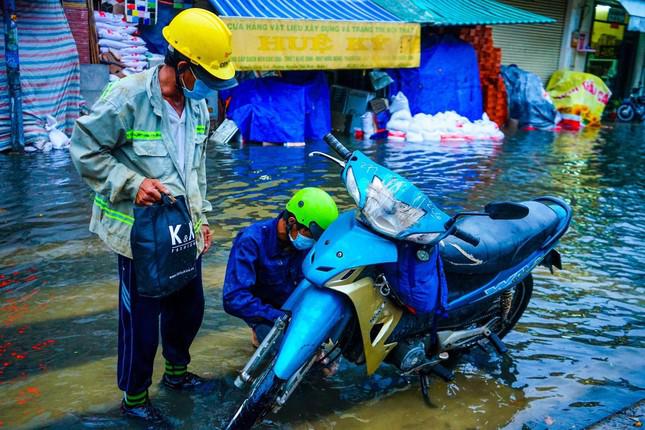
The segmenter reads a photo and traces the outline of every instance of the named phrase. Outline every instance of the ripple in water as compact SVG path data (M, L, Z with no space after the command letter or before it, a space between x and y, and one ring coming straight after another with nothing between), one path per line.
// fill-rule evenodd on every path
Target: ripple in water
M431 395L436 408L423 406L416 383L385 367L368 379L361 368L344 364L340 373L329 380L306 382L267 428L391 429L396 428L514 428L581 428L643 397L645 332L643 310L645 213L643 209L645 176L643 170L645 127L622 125L575 135L540 132L521 133L498 145L486 142L418 144L347 142L377 161L409 178L446 211L480 208L491 200L523 200L550 194L565 198L574 208L574 222L559 247L566 269L554 275L543 269L536 270L534 297L518 326L506 339L511 355L502 358L476 350L456 362L458 379L453 383L434 382ZM82 184L66 153L0 156L0 386L0 424L7 427L92 428L123 428L117 408L119 395L115 385L116 341L116 260L87 229L92 201L90 190ZM236 372L252 352L246 327L222 311L220 289L230 242L240 228L256 220L277 215L296 188L319 185L333 194L342 210L352 207L335 166L321 159L306 156L310 150L328 151L321 142L303 148L218 146L208 149L209 198L215 210L209 219L215 235L215 250L205 258L207 310L204 323L192 349L194 369L215 381L209 393L188 396L162 391L154 382L151 395L179 428L199 428L223 422L240 398L232 383Z

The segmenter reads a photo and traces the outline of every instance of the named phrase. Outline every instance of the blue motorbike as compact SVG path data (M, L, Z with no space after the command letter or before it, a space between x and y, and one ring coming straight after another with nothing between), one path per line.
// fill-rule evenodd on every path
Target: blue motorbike
M227 429L247 429L267 415L280 409L316 362L328 364L341 356L354 363L365 366L368 376L384 362L397 366L403 374L419 376L426 401L431 374L450 380L453 374L441 364L452 353L489 343L500 353L507 351L502 339L520 319L530 300L533 286L531 271L538 265L561 268L560 256L554 248L569 226L572 216L571 208L559 198L545 197L522 203L499 202L488 204L483 212L460 212L451 217L436 207L424 193L406 179L376 163L359 151L350 151L330 134L324 140L341 158L318 152L310 153L330 159L342 168L342 180L358 209L343 213L322 235L306 257L303 265L304 279L282 307L288 314L278 320L238 376L235 383L240 388L248 389L248 393L228 424ZM436 317L415 316L400 302L382 267L398 263L401 243L412 245L420 262L439 246L449 290L442 316Z

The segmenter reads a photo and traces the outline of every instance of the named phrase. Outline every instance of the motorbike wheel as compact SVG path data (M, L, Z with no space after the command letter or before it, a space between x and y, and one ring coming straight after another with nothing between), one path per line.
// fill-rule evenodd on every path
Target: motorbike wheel
M439 323L437 329L440 330L462 330L465 328L475 326L482 326L495 317L501 317L500 322L491 328L495 333L501 339L505 336L512 330L523 314L527 307L532 295L533 285L533 279L531 274L530 274L514 287L509 290L507 294L503 294L491 300L484 305L478 304L467 306L453 313L445 320ZM477 340L459 349L463 351L467 350L475 346Z
M273 372L271 367L254 386L249 394L239 407L227 426L225 430L245 430L249 429L258 421L264 418L271 410L280 390L285 382L277 377Z
M618 119L624 122L630 122L634 119L635 115L635 112L634 107L628 104L623 104L618 108L616 112Z

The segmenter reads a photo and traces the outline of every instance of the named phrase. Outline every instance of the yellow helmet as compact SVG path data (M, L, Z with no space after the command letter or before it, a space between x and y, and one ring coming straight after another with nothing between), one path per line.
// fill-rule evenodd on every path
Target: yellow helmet
M235 74L234 64L230 60L232 53L232 34L224 22L215 14L204 9L196 8L190 8L184 10L174 17L172 21L163 29L162 34L171 47L197 65L210 75L221 80L231 80Z

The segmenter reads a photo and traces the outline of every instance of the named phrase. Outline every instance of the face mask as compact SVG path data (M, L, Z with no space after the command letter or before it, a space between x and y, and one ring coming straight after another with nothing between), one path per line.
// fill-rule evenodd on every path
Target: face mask
M189 90L185 85L182 77L182 88L185 96L192 99L197 100L202 100L206 98L212 91L204 82L198 79L192 71L192 69L189 69L193 75L195 79L194 85L192 90Z
M306 250L312 248L315 243L315 239L304 236L297 232L297 236L294 240L289 233L288 236L291 242L296 249L301 250Z

